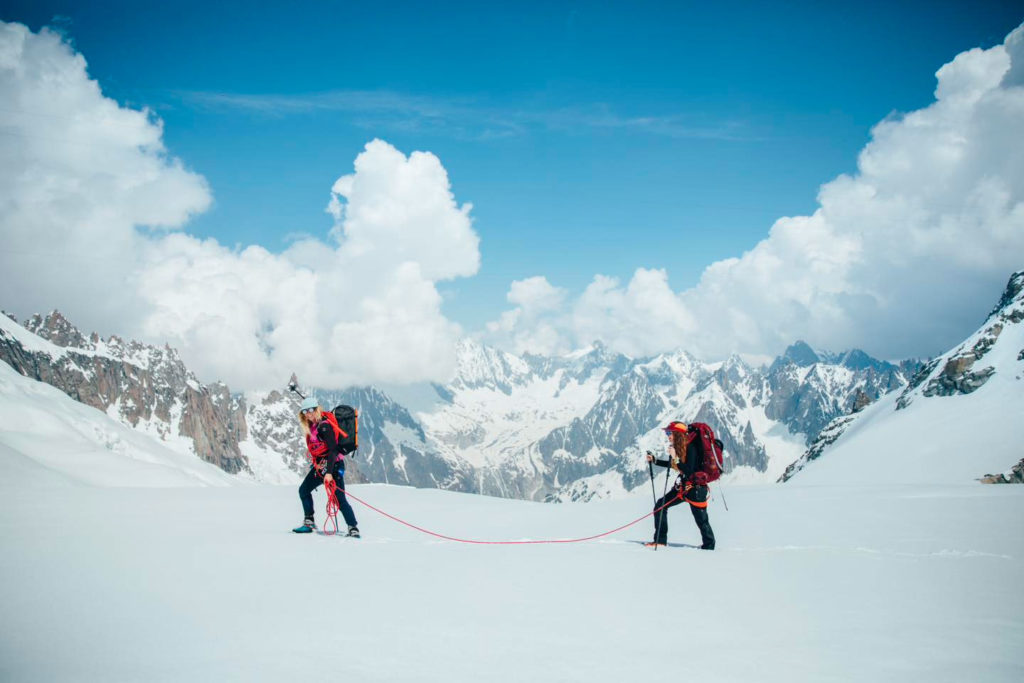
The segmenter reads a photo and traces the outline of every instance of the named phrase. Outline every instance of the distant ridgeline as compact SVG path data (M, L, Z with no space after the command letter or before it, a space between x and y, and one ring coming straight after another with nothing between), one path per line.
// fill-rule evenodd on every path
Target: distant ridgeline
M449 384L423 387L431 398L412 410L375 387L316 392L326 406L344 402L360 408L360 450L347 471L351 480L440 488L536 500L569 501L614 495L644 483L643 450L665 448L659 427L671 419L709 422L726 445L726 469L747 480L775 481L835 418L846 416L888 392L903 389L922 366L917 361L889 364L856 350L837 355L823 354L798 341L768 367L754 369L735 356L722 363L706 364L681 351L634 360L599 345L564 357L517 356L464 339L458 346L457 374ZM224 383L201 384L171 348L84 335L56 311L18 324L11 315L4 318L0 330L0 358L25 376L53 385L74 399L230 472L263 481L291 481L306 468L305 449L296 424L297 398L284 391L234 396Z

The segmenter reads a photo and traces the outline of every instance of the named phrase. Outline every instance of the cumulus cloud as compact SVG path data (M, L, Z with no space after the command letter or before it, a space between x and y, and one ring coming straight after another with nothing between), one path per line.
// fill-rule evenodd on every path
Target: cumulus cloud
M165 153L160 123L147 111L125 109L103 96L97 83L88 77L84 57L73 52L56 33L45 30L36 35L20 24L0 23L0 159L0 232L4 238L0 256L5 305L34 312L60 302L71 310L82 311L86 323L95 326L132 317L133 298L127 279L135 265L133 258L152 232L140 232L137 227L172 229L209 206L212 198L204 179Z
M125 109L105 96L87 73L85 60L52 32L32 33L22 25L0 23L0 91L4 96L0 142L0 223L4 244L0 257L5 305L23 314L58 306L84 326L174 345L203 379L221 379L240 389L279 385L294 371L307 382L336 387L371 382L444 381L453 369L459 327L443 316L436 282L474 274L479 267L478 239L469 215L472 206L456 204L445 169L433 154L418 152L408 156L381 140L371 141L355 160L354 171L335 181L327 209L336 222L325 240L305 238L278 255L258 246L232 250L212 240L200 240L179 230L191 215L205 210L213 199L204 179L167 153L162 142L162 125L150 112Z
M447 174L436 156L418 151L408 157L384 141L373 140L355 160L355 171L336 180L327 210L336 220L328 241L306 238L277 255L255 245L239 252L185 235L170 236L153 245L138 273L146 305L143 333L149 339L169 339L204 376L225 378L233 386L249 386L296 371L308 381L329 387L377 382L402 383L431 380L444 381L454 369L454 345L463 331L443 315L436 282L474 274L479 266L478 238L469 219L470 205L456 204Z
M547 315L547 324L564 332L560 345L581 345L597 338L620 350L640 354L683 346L709 358L729 353L774 354L799 337L823 348L840 349L856 346L883 357L895 358L939 353L978 326L1011 272L1024 266L1024 25L1009 35L1003 45L964 52L938 70L934 102L925 108L882 121L872 130L872 139L859 155L857 174L839 176L819 188L819 207L812 215L780 218L765 239L741 256L711 264L694 288L676 293L669 290L664 273L639 269L626 286L599 275L580 298ZM506 345L520 333L513 327L505 330ZM658 331L648 339L637 334L642 328Z

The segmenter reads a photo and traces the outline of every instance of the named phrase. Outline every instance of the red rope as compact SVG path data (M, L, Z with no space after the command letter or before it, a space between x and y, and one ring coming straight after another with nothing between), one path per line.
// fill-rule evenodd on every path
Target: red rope
M426 534L443 539L462 543L492 545L556 544L575 543L593 540L607 536L632 526L656 514L673 503L673 499L649 513L626 524L606 532L586 537L566 539L517 540L499 541L489 541L458 538L442 534L420 527L390 514L364 501L344 489L342 494L353 499L368 508L396 522Z
M326 520L323 531L325 535L334 535L338 533L339 529L337 520L337 516L340 509L340 504L336 495L337 485L333 479L325 482L325 490L327 494ZM334 531L328 531L328 525L333 523Z

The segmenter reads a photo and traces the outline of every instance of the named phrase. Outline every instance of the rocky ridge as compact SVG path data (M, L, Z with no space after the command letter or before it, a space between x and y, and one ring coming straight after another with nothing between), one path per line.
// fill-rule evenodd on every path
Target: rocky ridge
M174 350L166 346L161 348L125 341L115 336L104 340L93 334L87 339L57 311L45 316L33 316L23 327L37 338L27 345L6 321L0 331L0 358L23 375L56 387L75 400L98 409L133 427L165 441L185 440L198 457L230 473L250 472L247 461L237 445L247 433L243 405L222 385L203 386L186 368Z

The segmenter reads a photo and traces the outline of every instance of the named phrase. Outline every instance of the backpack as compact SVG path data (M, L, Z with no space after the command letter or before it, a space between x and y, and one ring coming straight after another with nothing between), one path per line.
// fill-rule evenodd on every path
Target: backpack
M699 446L701 451L701 464L691 478L696 485L705 485L719 479L724 469L723 453L724 445L720 440L716 438L711 427L704 423L691 423L689 427L689 432L696 435L696 442Z
M355 451L358 447L358 410L348 405L339 405L332 410L340 432L338 436L338 444L341 453L346 455Z

